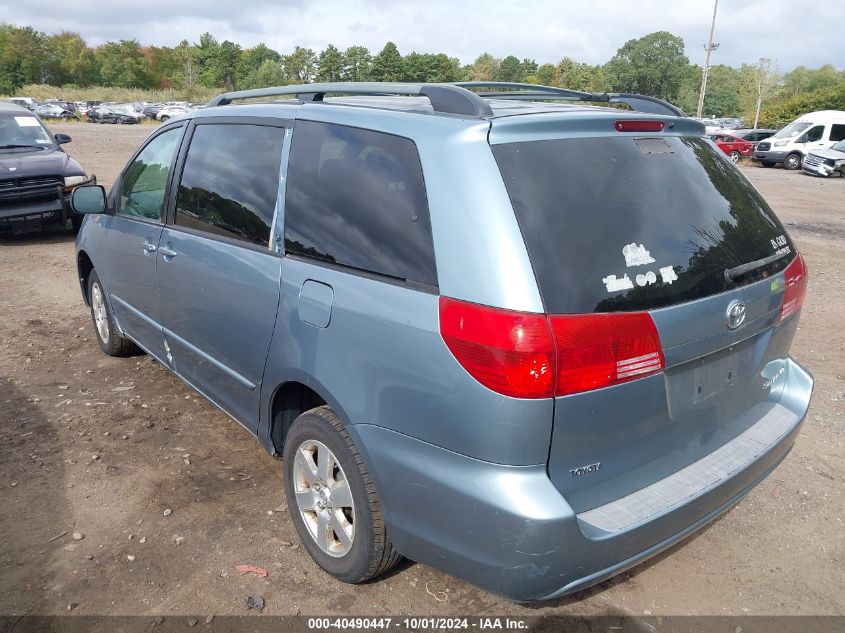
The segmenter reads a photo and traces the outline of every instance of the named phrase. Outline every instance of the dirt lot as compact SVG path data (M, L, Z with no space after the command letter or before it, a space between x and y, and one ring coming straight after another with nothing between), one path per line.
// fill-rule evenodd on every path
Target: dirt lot
M544 605L516 606L421 564L406 563L387 578L360 587L344 585L323 574L298 545L280 485L280 463L266 454L249 434L146 356L115 360L101 354L75 278L73 236L67 231L0 239L0 505L0 614L60 614L72 607L76 614L243 614L248 595L263 595L267 614L417 614L510 615L564 614L845 614L845 451L843 445L845 274L845 179L827 180L749 165L742 168L776 209L807 258L812 278L793 355L815 375L816 391L808 419L791 455L768 479L725 516L680 545L628 573L576 595ZM75 138L68 150L108 186L151 127L55 125ZM233 568L244 562L269 568L268 579L238 575Z

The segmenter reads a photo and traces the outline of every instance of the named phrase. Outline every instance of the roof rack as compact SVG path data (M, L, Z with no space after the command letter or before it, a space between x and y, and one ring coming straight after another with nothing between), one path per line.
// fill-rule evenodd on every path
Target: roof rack
M556 87L522 83L471 81L451 84L468 90L485 88L485 92L475 92L478 96L489 99L532 100L555 100L553 99L612 103L624 103L636 111L647 113L686 117L685 113L675 106L663 100L653 97L643 95L624 93L596 93L579 91Z
M327 94L370 95L403 95L428 97L435 112L481 118L494 115L492 109L487 101L477 94L459 85L453 84L401 83L375 82L334 82L293 85L247 90L225 93L213 98L206 107L220 106L230 104L233 100L282 96L295 96L299 102L322 102Z

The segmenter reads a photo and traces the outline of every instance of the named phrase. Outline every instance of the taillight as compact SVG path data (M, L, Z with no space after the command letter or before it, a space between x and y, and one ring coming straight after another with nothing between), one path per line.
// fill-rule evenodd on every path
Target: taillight
M546 398L576 393L622 383L662 371L665 363L658 332L648 313L624 313L573 315L549 315L508 311L440 297L440 323L441 335L452 353L465 370L479 382L497 393L519 398Z
M549 316L556 347L557 370L556 395L566 395L618 384L657 373L663 370L665 363L658 332L650 315L644 312Z
M614 125L616 130L620 132L659 132L663 130L665 125L664 121L654 120L617 120Z
M452 353L465 370L479 382L495 392L518 398L547 398L553 396L554 382L554 347L546 316L542 314L507 311L441 297L439 310L441 335Z
M785 278L785 288L781 310L780 320L787 318L800 310L803 305L806 293L808 271L802 256L799 253L787 267L784 272Z

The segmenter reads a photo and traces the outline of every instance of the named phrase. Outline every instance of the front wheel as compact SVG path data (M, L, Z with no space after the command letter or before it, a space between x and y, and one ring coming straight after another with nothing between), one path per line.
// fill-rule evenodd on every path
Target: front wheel
M732 162L736 164L740 161L741 156L740 152L739 152L735 150L730 152L729 157Z
M293 423L285 439L284 458L284 485L292 519L302 543L314 561L325 571L343 582L360 583L385 573L402 558L393 547L387 532L379 499L366 465L344 425L330 408L322 406L300 415Z
M165 123L170 117L166 115L162 115L164 116L161 116L160 121L161 123Z
M784 160L783 165L784 170L795 170L801 167L802 159L800 154L793 153L788 155Z
M96 337L102 351L109 356L126 356L137 352L138 348L133 342L120 336L117 332L109 303L102 285L95 271L91 270L88 281L88 295L93 323L95 327Z

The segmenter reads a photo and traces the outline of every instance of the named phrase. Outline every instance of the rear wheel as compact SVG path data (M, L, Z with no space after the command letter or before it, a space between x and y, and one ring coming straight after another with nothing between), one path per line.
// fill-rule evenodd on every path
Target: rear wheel
M385 573L402 558L393 547L387 534L380 502L367 468L358 450L343 424L329 407L322 406L300 415L293 423L285 439L284 458L284 486L294 525L305 548L318 565L337 579L349 583L360 583Z
M97 340L103 352L108 355L120 357L129 355L138 351L137 346L131 341L118 335L104 289L95 271L91 270L88 281L88 295L91 311L92 319L94 323Z
M729 156L730 160L734 163L738 163L741 157L741 153L735 150L730 152Z
M162 115L164 116L161 116L160 121L161 122L163 123L167 121L170 117L166 115Z
M783 168L787 170L795 170L801 167L802 159L801 155L796 153L788 155L784 160L783 164Z

